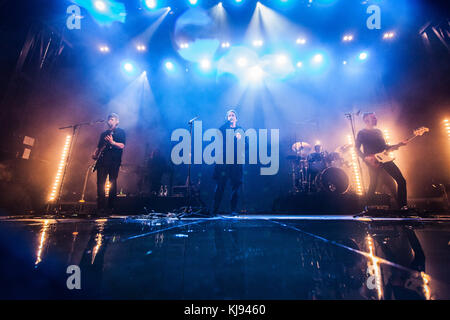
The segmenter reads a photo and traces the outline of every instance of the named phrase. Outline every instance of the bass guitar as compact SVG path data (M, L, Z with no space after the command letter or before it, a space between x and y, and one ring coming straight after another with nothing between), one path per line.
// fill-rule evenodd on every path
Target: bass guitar
M401 147L405 145L414 139L419 136L421 136L427 132L429 132L429 128L425 127L421 127L413 131L413 135L404 141L395 145L390 146L382 152L371 155L367 155L370 157L375 160L373 161L365 161L370 165L375 167L379 167L382 164L394 161L395 157L392 153L392 151L397 150Z

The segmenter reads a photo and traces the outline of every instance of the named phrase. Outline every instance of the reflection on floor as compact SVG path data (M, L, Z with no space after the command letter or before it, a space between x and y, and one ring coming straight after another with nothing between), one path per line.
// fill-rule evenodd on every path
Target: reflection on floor
M5 218L0 220L0 258L2 287L0 298L119 299L450 299L450 219L445 217L429 218L354 218L350 216L269 216L256 216L201 218L151 218L147 216L123 217L118 216L106 219L67 219ZM68 289L78 281L73 266L79 266L79 284L81 289Z

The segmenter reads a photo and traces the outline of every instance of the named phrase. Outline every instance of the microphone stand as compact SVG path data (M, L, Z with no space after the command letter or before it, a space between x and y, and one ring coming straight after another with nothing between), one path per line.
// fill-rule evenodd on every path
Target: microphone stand
M190 154L190 161L188 164L188 173L186 182L187 194L187 203L185 207L186 208L184 212L178 215L177 218L180 219L190 215L197 214L203 209L201 208L196 213L193 209L192 202L192 194L191 173L192 151ZM193 123L199 117L195 117L188 122L191 141L192 139ZM192 141L191 142L191 147L192 145ZM192 150L192 146L191 149Z
M78 137L79 130L83 126L88 126L104 122L103 120L96 120L98 121L84 122L75 124L63 127L58 128L59 130L72 129L71 139L68 151L67 159L65 164L61 178L61 181L58 192L58 196L54 204L53 208L57 214L61 212L61 205L60 205L62 193L63 188L67 172L71 159L76 137ZM47 209L49 212L50 203Z

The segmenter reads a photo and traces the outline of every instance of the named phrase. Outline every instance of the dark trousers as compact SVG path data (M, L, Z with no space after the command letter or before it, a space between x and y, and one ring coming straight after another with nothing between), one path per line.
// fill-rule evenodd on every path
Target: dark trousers
M227 182L227 180L230 180L232 189L230 208L232 212L236 212L237 205L238 201L240 187L242 183L239 179L233 179L226 175L225 175L218 178L215 190L214 203L213 209L216 214L220 206Z
M111 209L113 208L117 193L117 179L119 171L120 165L112 165L108 166L99 166L97 169L97 206L99 210L106 208L105 189L105 185L107 177L109 176L110 187L109 191L108 202L107 207Z
M406 181L401 172L394 162L383 163L379 168L368 167L369 169L370 182L367 194L368 199L370 202L373 198L382 170L386 171L397 183L397 189L396 198L398 206L402 207L407 205L407 194Z

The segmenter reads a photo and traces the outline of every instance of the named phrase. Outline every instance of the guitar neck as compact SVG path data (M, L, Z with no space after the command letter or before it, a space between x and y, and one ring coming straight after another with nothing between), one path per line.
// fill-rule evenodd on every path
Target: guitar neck
M403 144L401 143L397 143L399 144L391 145L388 149L388 150L391 149L397 148L403 146ZM407 144L408 143L417 137L417 135L412 135L412 136L406 139Z

